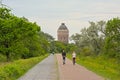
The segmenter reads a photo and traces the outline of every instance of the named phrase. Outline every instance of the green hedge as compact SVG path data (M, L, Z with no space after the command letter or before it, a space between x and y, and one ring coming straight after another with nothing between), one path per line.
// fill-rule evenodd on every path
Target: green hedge
M23 59L8 63L9 64L0 67L0 80L15 80L21 76L32 67L36 64L41 61L49 55L45 55L43 56L38 57L27 59Z

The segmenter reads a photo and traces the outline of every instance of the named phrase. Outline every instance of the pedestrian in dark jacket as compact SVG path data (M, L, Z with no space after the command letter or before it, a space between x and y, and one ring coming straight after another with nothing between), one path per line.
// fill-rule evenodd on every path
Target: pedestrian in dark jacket
M63 50L62 52L63 64L65 64L66 56L66 52Z

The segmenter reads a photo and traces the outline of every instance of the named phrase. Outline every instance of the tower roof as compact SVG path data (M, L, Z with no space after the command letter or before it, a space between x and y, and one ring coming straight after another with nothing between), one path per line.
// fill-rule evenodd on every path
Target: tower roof
M66 23L61 23L60 28L59 26L58 30L68 30L65 24Z

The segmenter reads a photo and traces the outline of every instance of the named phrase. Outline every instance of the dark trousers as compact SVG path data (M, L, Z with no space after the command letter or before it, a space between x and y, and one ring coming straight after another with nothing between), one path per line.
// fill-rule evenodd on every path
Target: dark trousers
M65 64L65 58L67 57L63 56L63 64Z
M75 58L73 58L73 64L75 64Z

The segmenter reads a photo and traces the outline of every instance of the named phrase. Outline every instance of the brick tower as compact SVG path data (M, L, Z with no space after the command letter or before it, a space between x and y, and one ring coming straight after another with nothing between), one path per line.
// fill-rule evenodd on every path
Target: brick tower
M64 23L62 23L58 29L57 32L58 41L65 43L69 43L69 39L68 41L69 35L69 31Z

